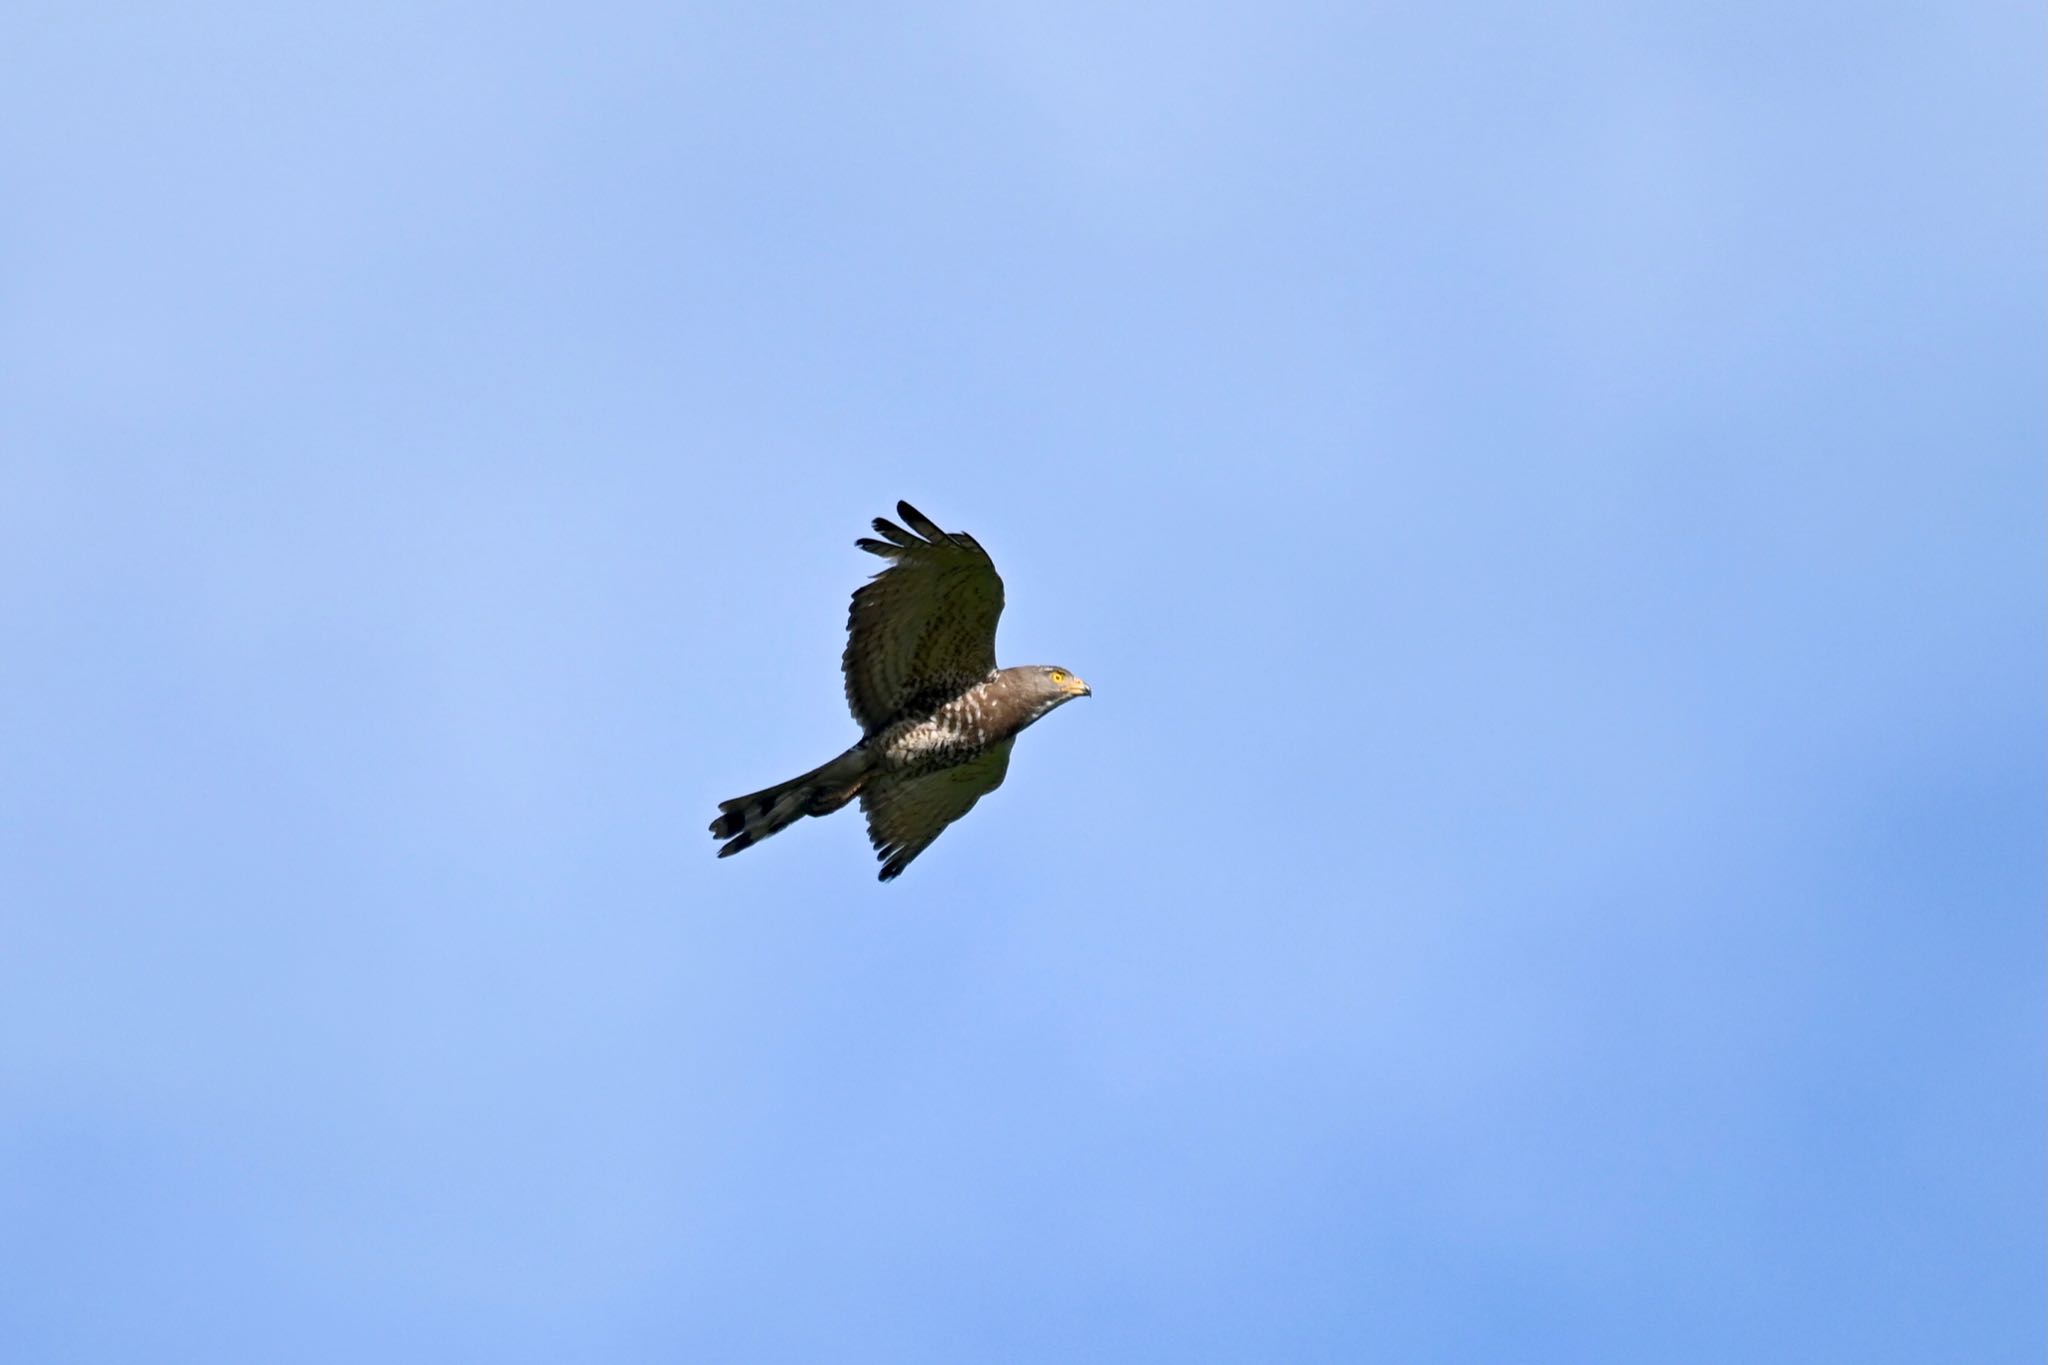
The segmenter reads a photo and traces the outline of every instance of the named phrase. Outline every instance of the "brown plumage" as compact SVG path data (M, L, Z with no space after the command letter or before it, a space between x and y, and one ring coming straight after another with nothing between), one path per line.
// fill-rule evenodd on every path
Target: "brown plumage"
M827 815L859 797L885 881L893 879L950 824L1003 781L1015 735L1052 709L1091 690L1063 668L1047 666L996 668L994 638L1003 603L1003 585L988 555L970 535L945 532L904 501L896 509L909 529L879 517L872 523L880 539L860 538L858 547L892 562L852 596L843 666L847 703L864 734L853 747L811 772L761 791L722 802L710 832L724 842L718 857L733 855L808 815Z

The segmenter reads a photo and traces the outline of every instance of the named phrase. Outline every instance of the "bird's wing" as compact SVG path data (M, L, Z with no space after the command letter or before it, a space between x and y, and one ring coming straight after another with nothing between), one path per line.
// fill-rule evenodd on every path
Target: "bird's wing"
M852 596L843 666L846 695L853 717L870 734L915 704L937 704L979 681L995 667L995 635L1003 603L1003 585L989 556L970 535L943 531L906 502L896 508L910 530L879 517L872 524L882 539L860 538L857 546L892 562Z
M883 865L878 880L892 880L954 821L967 814L980 798L998 787L1005 778L1013 741L1004 739L970 761L935 772L911 778L884 777L870 782L862 789L860 799L872 842Z

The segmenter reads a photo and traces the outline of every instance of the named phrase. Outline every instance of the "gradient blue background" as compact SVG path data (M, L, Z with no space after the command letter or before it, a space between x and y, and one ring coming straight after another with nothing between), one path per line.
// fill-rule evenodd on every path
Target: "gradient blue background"
M1129 6L1059 2L957 6L13 5L0 20L0 626L0 1355L10 1361L2033 1361L2044 1345L2042 16L2012 5ZM849 814L719 863L704 829L717 799L794 774L852 739L836 677L846 596L873 564L850 541L901 496L988 545L1010 582L1003 658L1069 664L1097 686L1022 742L1007 785L887 888Z

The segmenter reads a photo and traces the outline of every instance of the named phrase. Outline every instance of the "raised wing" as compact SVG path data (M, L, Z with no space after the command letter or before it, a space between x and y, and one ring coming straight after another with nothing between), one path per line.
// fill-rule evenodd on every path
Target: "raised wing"
M966 763L914 778L881 778L863 787L860 798L871 840L883 865L878 877L882 882L894 879L954 821L965 815L983 795L996 789L1005 778L1013 740L1004 740Z
M1003 603L1003 585L988 555L970 535L944 532L905 501L896 508L910 530L879 517L872 524L882 540L862 538L856 544L893 563L853 594L843 666L848 705L865 732L872 733L914 704L937 704L976 683L995 668L995 634Z

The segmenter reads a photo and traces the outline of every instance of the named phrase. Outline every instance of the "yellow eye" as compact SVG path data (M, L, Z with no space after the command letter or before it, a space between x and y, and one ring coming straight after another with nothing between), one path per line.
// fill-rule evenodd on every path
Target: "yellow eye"
M1050 672L1050 679L1056 683L1063 683L1066 679L1067 675L1061 670L1055 669Z

